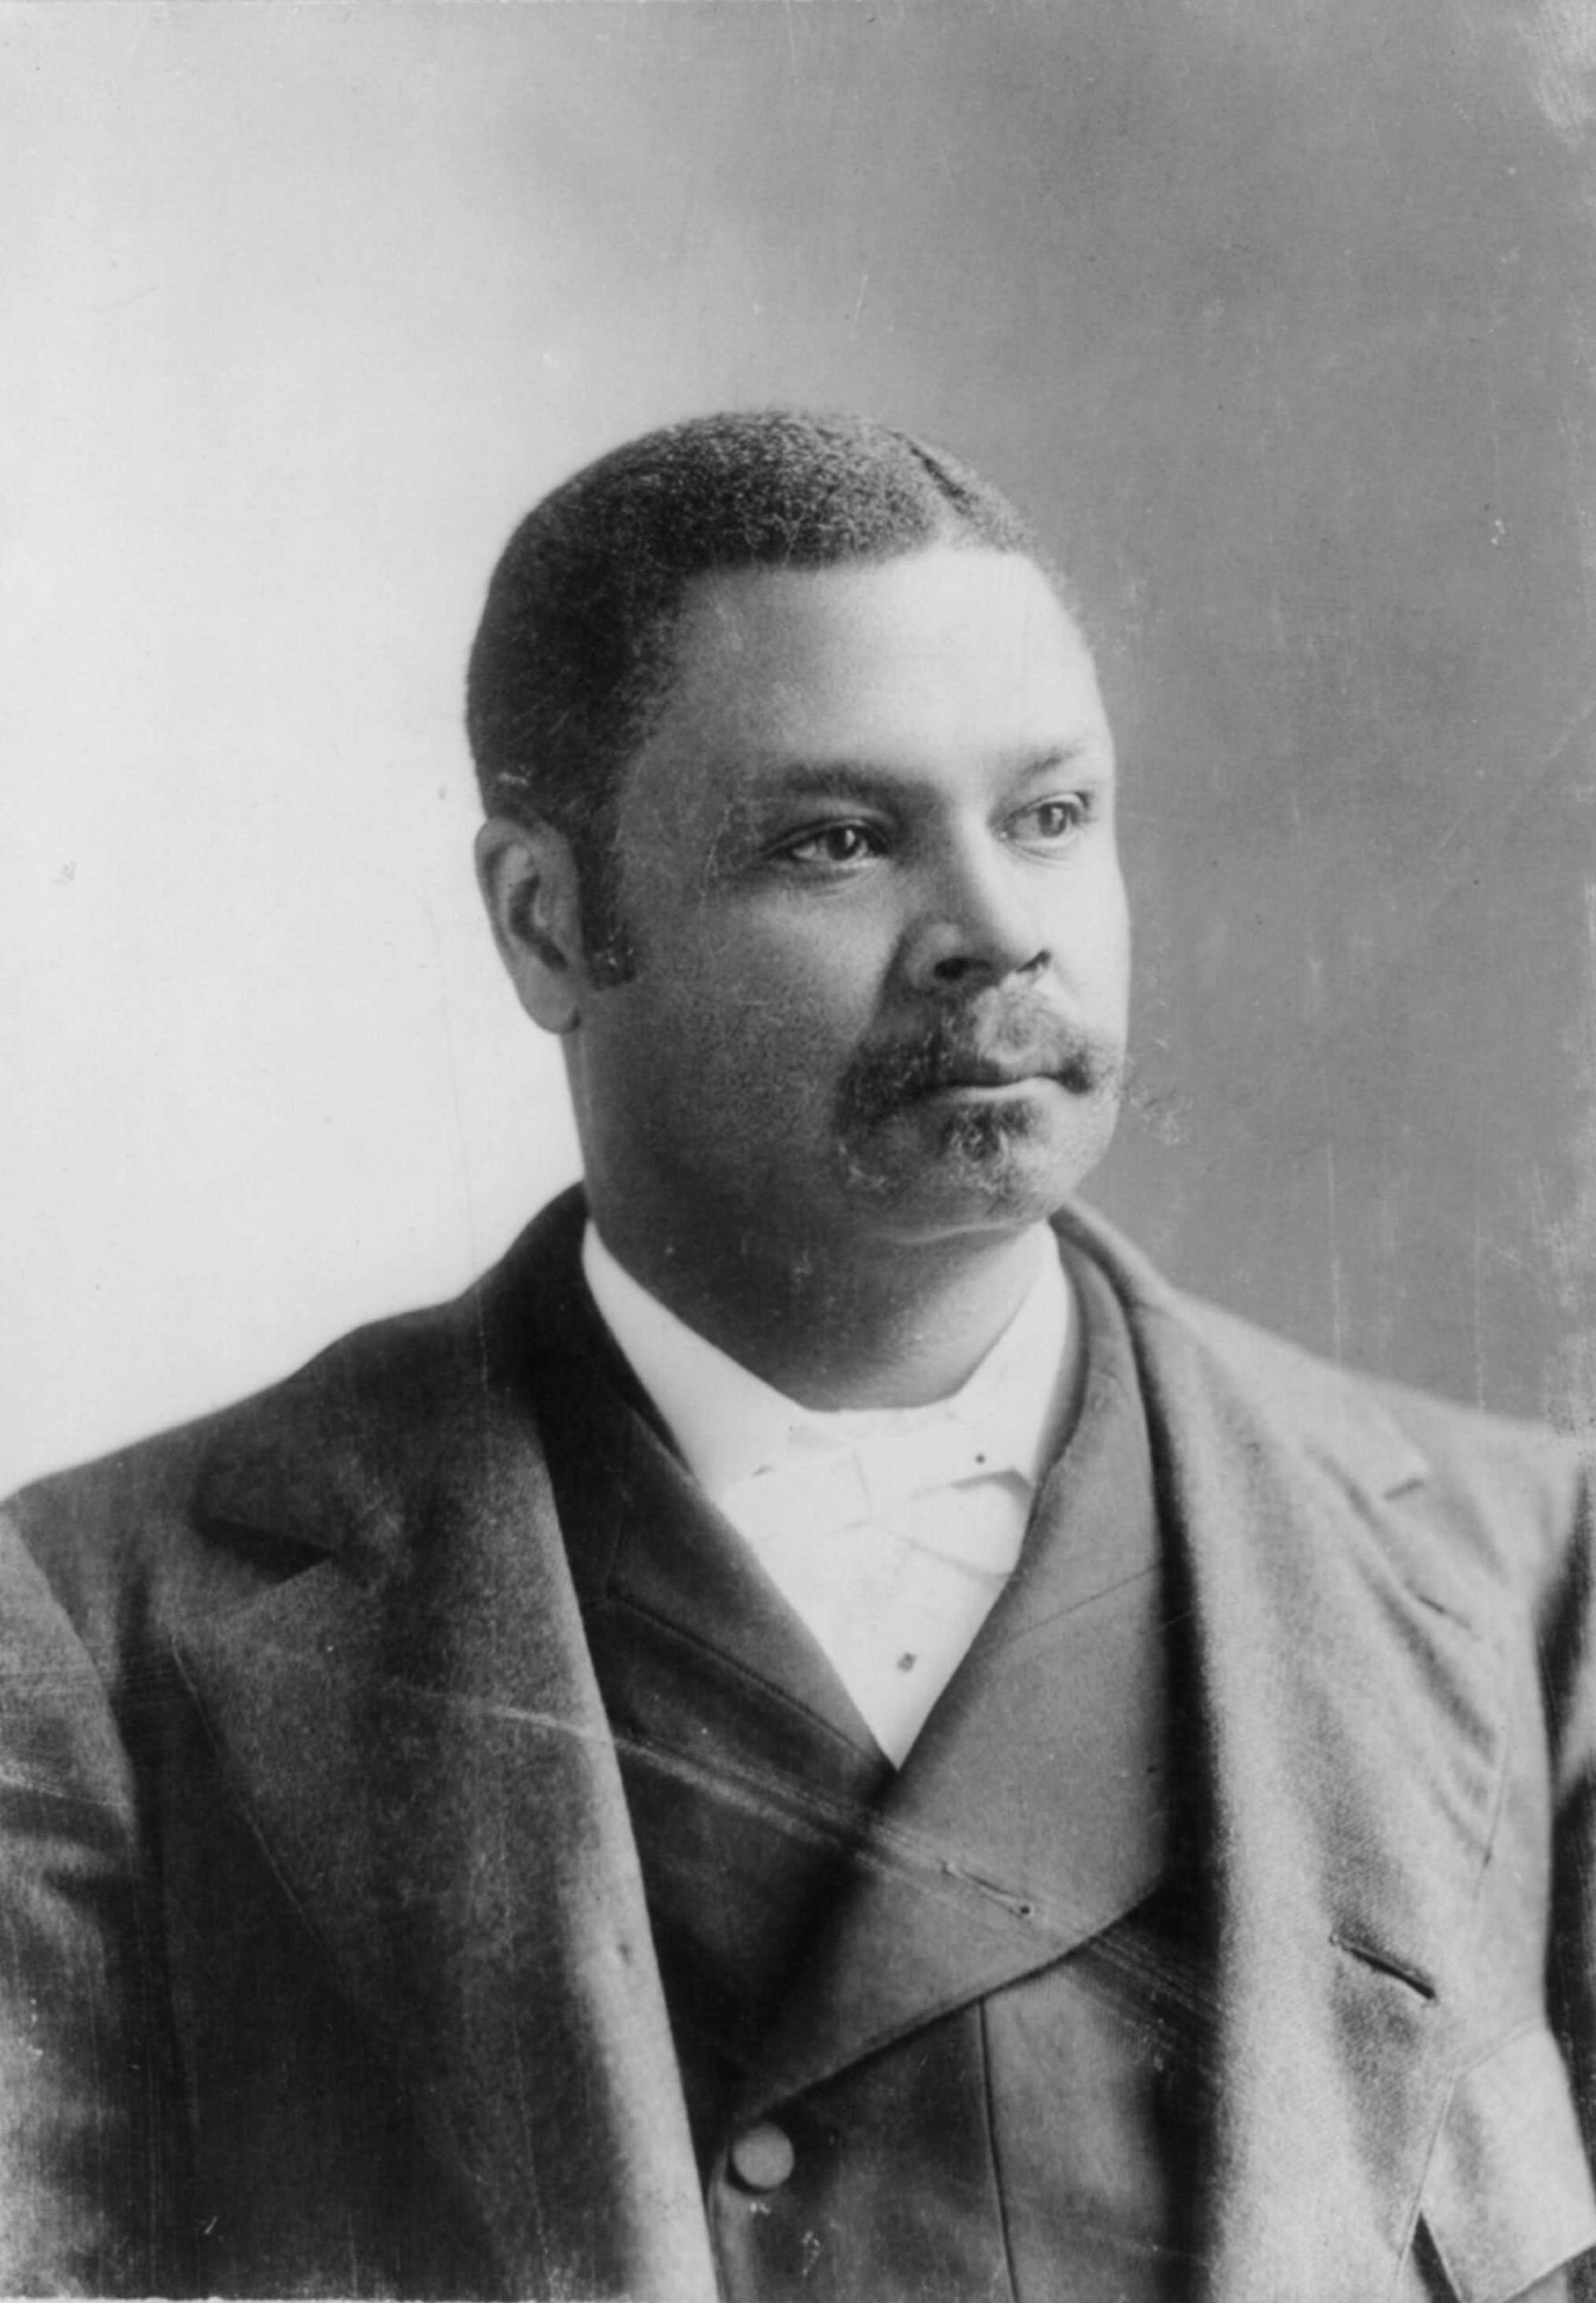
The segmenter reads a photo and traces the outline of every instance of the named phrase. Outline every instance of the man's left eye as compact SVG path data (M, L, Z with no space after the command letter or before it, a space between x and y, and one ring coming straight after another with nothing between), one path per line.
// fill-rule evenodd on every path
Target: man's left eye
M1067 844L1083 829L1090 812L1083 796L1067 795L1041 801L1020 812L1012 821L1015 834L1020 840L1041 846L1055 847Z

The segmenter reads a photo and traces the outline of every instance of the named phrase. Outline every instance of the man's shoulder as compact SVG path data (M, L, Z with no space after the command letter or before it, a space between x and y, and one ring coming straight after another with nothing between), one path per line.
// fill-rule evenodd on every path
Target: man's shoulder
M1546 1423L1489 1410L1329 1359L1204 1299L1181 1295L1178 1299L1192 1327L1211 1350L1260 1395L1289 1406L1313 1431L1344 1436L1355 1451L1359 1424L1376 1417L1399 1430L1433 1473L1452 1469L1497 1480L1547 1479L1558 1487L1580 1475L1582 1458L1577 1444Z
M227 1604L234 1588L353 1543L380 1542L384 1526L424 1495L445 1459L458 1463L493 1421L518 1418L518 1443L537 1446L526 1376L530 1357L563 1347L573 1324L582 1203L568 1194L536 1219L494 1271L452 1302L366 1324L338 1339L283 1380L189 1423L31 1484L4 1506L4 1516L80 1624L113 1644L124 1634L131 1595L156 1593L159 1611ZM1127 1315L1155 1418L1161 1392L1195 1388L1234 1446L1279 1445L1357 1495L1424 1489L1450 1523L1494 1552L1502 1528L1538 1527L1552 1546L1566 1540L1582 1486L1580 1451L1548 1430L1348 1370L1173 1286L1099 1217L1076 1208L1060 1227L1104 1270Z
M513 1393L525 1444L536 1445L517 1378L534 1341L559 1329L559 1300L581 1217L566 1196L534 1221L497 1266L454 1299L365 1323L332 1342L293 1372L244 1398L85 1463L34 1480L0 1506L0 1586L6 1576L6 1545L19 1539L94 1646L125 1648L131 1615L210 1612L325 1551L352 1555L381 1546L385 1530L494 1422L502 1427Z
M1246 1445L1248 1436L1294 1453L1357 1497L1410 1496L1460 1540L1492 1555L1560 1549L1583 1509L1589 1461L1578 1443L1544 1424L1491 1412L1341 1364L1169 1282L1110 1227L1088 1211L1072 1210L1068 1227L1110 1275L1138 1338L1150 1380L1198 1379Z
M251 1489L301 1485L308 1499L339 1484L341 1464L389 1452L390 1436L404 1432L431 1380L458 1353L459 1304L372 1322L339 1338L295 1371L241 1400L29 1483L0 1506L0 1587L8 1579L14 1541L44 1574L92 1649L107 1653L137 1638L138 1619L227 1604L230 1565L239 1565L253 1548L257 1569L266 1563L267 1533L277 1531L291 1544L294 1514L275 1510L276 1531L249 1505ZM223 1547L208 1540L212 1521L230 1522L238 1541ZM312 1517L321 1520L325 1491Z

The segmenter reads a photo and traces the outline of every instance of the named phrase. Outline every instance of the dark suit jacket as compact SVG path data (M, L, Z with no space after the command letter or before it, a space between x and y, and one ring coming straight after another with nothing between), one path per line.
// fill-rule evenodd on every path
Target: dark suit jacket
M0 1666L0 2290L583 2296L700 2303L715 2293L701 2197L619 1769L555 1514L536 1418L560 1336L537 1303L571 1261L578 1209L552 1210L488 1280L453 1306L364 1330L255 1402L24 1494L5 1526ZM1211 1944L1193 2294L1218 2303L1357 2303L1437 2293L1499 2303L1547 2277L1546 2293L1596 2297L1596 2276L1554 2271L1596 2240L1589 2155L1596 2141L1596 1686L1592 1686L1591 1519L1574 1455L1517 1428L1354 1380L1170 1292L1103 1227L1077 1216L1066 1226L1108 1274L1131 1325L1154 1449L1170 1576L1183 1615L1183 1739L1192 1754ZM1096 1921L1063 1849L980 1775L944 1767L918 1828L884 1839L848 1890L818 1990L774 2033L763 2099L799 2101L966 1997L1005 1988L1072 1953Z

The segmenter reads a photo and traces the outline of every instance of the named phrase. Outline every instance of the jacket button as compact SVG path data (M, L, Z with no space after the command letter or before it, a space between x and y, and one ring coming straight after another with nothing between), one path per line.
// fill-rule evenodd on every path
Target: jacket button
M785 2183L793 2172L796 2156L791 2140L781 2127L771 2122L760 2122L734 2138L730 2147L730 2161L734 2174L747 2189L756 2191L771 2190Z

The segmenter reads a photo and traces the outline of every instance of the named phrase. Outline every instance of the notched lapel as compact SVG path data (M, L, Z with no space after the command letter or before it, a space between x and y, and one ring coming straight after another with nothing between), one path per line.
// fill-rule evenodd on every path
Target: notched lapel
M443 1385L424 1430L395 1429L373 1472L328 1467L342 1523L362 1540L233 1615L190 1627L178 1658L255 1830L354 2004L408 2080L426 2132L472 2203L508 2293L610 2296L644 2292L701 2303L715 2292L667 2026L614 1756L585 1648L545 1473L523 1410L481 1380L465 1392ZM247 1475L222 1464L207 1492L271 1516L270 1473L257 1448ZM381 1491L398 1461L405 1480Z
M1204 2293L1223 2303L1273 2303L1287 2292L1376 2298L1393 2291L1446 2093L1447 2050L1466 1993L1471 1909L1487 1852L1505 1750L1499 1694L1476 1594L1415 1513L1421 1458L1374 1407L1360 1446L1354 1393L1334 1406L1347 1436L1326 1447L1322 1417L1308 1433L1291 1395L1243 1377L1166 1306L1146 1306L1137 1323L1149 1414L1158 1435L1173 1565L1189 1615L1190 1725L1202 1742L1210 1810L1203 1818L1217 1933Z

